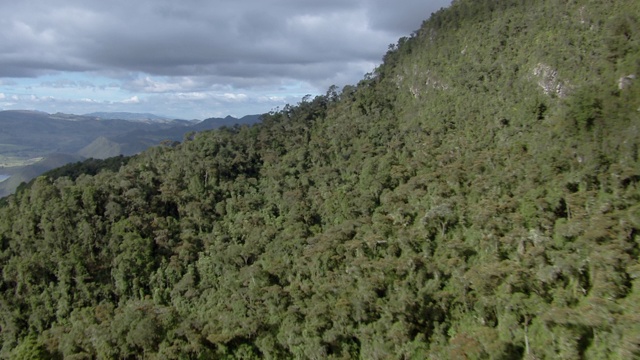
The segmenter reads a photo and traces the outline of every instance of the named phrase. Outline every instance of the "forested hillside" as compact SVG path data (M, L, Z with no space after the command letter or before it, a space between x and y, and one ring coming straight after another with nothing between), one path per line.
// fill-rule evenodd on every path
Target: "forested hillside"
M158 146L130 159L116 171L42 177L12 197L0 209L0 355L4 358L130 359L289 358L336 359L628 359L640 357L640 77L640 3L636 0L455 0L453 5L432 15L419 30L390 47L382 65L360 82L264 116L262 124L198 133L177 146Z

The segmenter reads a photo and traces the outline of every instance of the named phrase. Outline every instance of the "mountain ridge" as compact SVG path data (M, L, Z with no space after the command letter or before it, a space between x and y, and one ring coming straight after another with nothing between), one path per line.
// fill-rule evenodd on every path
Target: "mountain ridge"
M150 113L144 113L122 112L91 112L93 113L83 114L83 116L94 117L101 119L122 120L134 121L151 122L169 122L181 119L174 119L169 117L157 115Z

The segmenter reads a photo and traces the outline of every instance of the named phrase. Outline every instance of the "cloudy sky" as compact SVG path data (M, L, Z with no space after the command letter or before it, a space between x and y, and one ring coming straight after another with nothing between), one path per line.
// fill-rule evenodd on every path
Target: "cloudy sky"
M430 14L449 4L451 0L24 0L26 1L0 1L0 110L23 109L81 114L97 111L149 112L177 118L196 119L218 116L264 113L288 103L295 104L306 94L323 94L330 85L355 84L378 65L389 44L417 29Z

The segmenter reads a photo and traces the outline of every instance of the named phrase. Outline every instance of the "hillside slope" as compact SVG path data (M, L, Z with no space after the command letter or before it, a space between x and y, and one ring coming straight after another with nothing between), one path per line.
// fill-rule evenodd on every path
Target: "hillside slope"
M381 66L358 83L264 116L261 124L200 133L177 146L155 147L133 158L118 170L68 178L42 177L0 207L0 300L1 356L12 359L29 354L63 358L281 358L590 359L627 359L640 357L640 166L638 155L640 132L640 2L623 0L610 4L598 1L528 0L524 1L458 0L449 8L432 15L417 32L390 47Z

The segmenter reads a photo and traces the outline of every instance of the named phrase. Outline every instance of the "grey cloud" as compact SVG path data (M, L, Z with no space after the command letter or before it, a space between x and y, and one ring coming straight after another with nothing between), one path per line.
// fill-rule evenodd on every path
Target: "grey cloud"
M407 35L411 32L419 29L421 23L429 17L434 12L450 4L452 0L433 0L429 1L419 0L402 0L401 6L396 2L385 0L368 0L367 12L373 28L397 34L404 33Z
M86 88L96 88L95 84L87 81L75 81L67 79L62 79L54 81L45 81L40 83L41 88L42 87L58 89L71 88L77 89L78 88L88 89Z
M227 81L233 87L261 86L266 81L277 85L286 78L322 86L331 78L350 81L345 74L380 60L388 44L417 29L422 21L450 1L390 0L361 0L355 1L333 0L243 0L224 1L186 0L125 0L104 1L90 0L34 0L27 2L1 2L0 9L3 15L0 24L5 30L0 35L0 77L31 77L58 71L89 71L113 74L141 73L172 77L199 77ZM141 88L155 91L151 86Z

